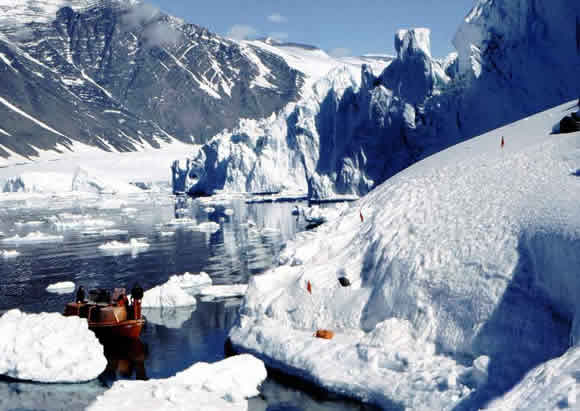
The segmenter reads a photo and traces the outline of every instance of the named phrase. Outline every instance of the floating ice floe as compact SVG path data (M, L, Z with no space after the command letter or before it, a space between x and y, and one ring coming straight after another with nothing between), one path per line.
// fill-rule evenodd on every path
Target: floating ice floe
M163 237L167 237L174 236L175 234L175 232L171 231L161 231L160 234Z
M14 308L0 317L0 334L2 338L0 345L0 375L5 375L15 379L49 383L72 383L88 381L95 378L104 371L107 362L103 352L103 348L93 332L89 330L87 321L78 317L65 317L58 313L25 314Z
M116 198L106 198L108 199L103 199L97 206L101 209L106 210L121 209L125 207L126 207L127 203L125 200Z
M247 399L259 394L258 388L267 376L266 369L262 361L250 355L238 355L212 364L200 362L181 372L172 377L165 379L153 379L146 381L118 381L92 404L88 407L86 411L102 411L132 409L137 409L145 411L185 410L200 411L247 411L248 407Z
M206 207L205 206L204 211L209 214L210 213L211 213L215 212L215 208L213 207Z
M166 224L169 226L189 225L195 225L197 221L193 219L188 217L183 217L181 218L175 218L171 220Z
M183 290L177 281L168 281L168 282L145 291L142 301L142 307L164 307L177 307L192 306L196 305L196 301L194 297Z
M176 284L183 289L201 288L211 286L212 284L212 280L210 276L205 272L201 272L198 274L192 274L188 272L180 275L174 275L169 278L168 282Z
M88 215L82 215L66 213L63 213L56 216L49 217L49 220L53 226L60 230L68 230L80 228L96 228L111 227L115 225L114 221L107 220Z
M128 230L118 229L105 229L101 231L100 230L99 234L105 237L110 236L124 235L128 235Z
M109 252L138 252L149 247L149 243L146 242L141 239L133 238L127 242L123 242L114 240L101 245L98 248L101 250Z
M230 216L232 216L234 214L234 210L230 208L228 208L224 210L224 214Z
M247 284L236 284L234 285L213 285L209 287L205 288L201 290L199 295L205 300L209 300L223 298L233 298L240 297L244 296L247 290L248 286Z
M0 241L8 243L29 243L46 242L50 242L63 241L63 235L53 235L47 234L40 232L32 232L22 237L18 235L11 237L4 238Z
M195 228L199 231L207 233L214 233L220 230L220 226L218 223L211 221L207 221L209 222L202 222Z
M75 283L71 281L66 281L64 282L60 282L52 284L46 287L46 291L53 293L64 294L73 292L75 288Z
M19 221L15 222L15 225L20 226L39 226L45 224L45 221L36 220L32 220L30 221Z
M20 254L18 251L14 250L0 250L0 257L8 259L9 258L14 258L20 255Z

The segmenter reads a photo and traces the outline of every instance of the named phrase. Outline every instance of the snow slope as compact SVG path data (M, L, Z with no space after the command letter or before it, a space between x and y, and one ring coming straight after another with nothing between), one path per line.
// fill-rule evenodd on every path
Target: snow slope
M270 365L309 380L325 388L386 407L401 406L410 409L476 409L507 392L532 368L561 355L580 339L580 282L576 273L579 264L580 224L580 134L549 135L554 124L576 106L572 101L452 147L418 163L391 178L344 211L338 219L320 226L316 232L303 233L287 245L280 267L252 278L242 307L240 322L229 334L236 348L262 356ZM536 371L505 399L512 409L530 393L530 380L538 379ZM333 330L336 336L330 340L315 339L312 333L321 328ZM558 377L541 389L547 394L561 391ZM568 364L576 358L574 348L561 361ZM338 277L348 277L351 287L340 287ZM505 136L505 148L500 148L500 136Z
M200 362L168 379L153 379L146 381L118 381L92 404L86 409L90 411L111 410L132 410L137 409L147 411L179 410L220 411L246 411L248 407L247 398L259 395L258 387L265 379L267 375L264 365L261 361L249 355L239 355L211 364Z

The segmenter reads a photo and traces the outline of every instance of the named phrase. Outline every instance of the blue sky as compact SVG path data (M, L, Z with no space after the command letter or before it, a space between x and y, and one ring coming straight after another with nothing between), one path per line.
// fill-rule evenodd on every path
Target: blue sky
M336 54L359 55L367 53L381 53L394 54L393 37L396 29L414 27L427 27L431 29L431 39L432 55L441 57L454 50L451 41L459 24L477 0L365 0L361 2L350 0L203 0L199 1L185 0L146 0L164 11L190 22L206 27L217 34L241 37L273 36L283 40L314 45Z

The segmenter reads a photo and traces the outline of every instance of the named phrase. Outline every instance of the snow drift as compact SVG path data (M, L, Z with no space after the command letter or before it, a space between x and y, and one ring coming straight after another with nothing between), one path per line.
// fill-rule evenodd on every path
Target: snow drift
M580 283L576 274L580 261L580 218L579 205L580 134L549 136L552 125L575 104L569 103L475 138L423 160L388 180L342 213L341 217L320 227L317 232L302 233L288 245L281 258L281 266L265 274L252 277L242 308L240 322L229 334L236 348L257 354L276 367L329 389L386 407L399 406L411 409L476 409L509 390L532 368L562 354L580 339ZM315 339L312 334L321 327L336 332L332 340ZM543 392L558 391L557 378ZM352 285L343 287L337 279L346 276ZM500 135L508 136L504 149L500 147ZM524 381L521 391L530 394L529 383ZM363 209L364 223L358 216Z
M57 313L27 314L15 309L7 312L0 318L0 334L2 338L0 342L0 375L4 375L21 380L28 380L40 382L65 382L70 383L88 381L94 379L105 369L107 362L104 356L103 349L93 332L89 330L87 320L76 317L65 317Z

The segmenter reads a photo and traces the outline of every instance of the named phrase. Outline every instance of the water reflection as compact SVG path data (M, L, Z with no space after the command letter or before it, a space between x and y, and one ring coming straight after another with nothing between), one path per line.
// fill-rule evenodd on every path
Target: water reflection
M124 339L117 339L115 340L103 341L105 357L107 358L107 366L105 370L98 379L103 383L109 387L116 379L124 379L147 380L147 376L145 362L148 356L148 346L139 339L134 340Z

